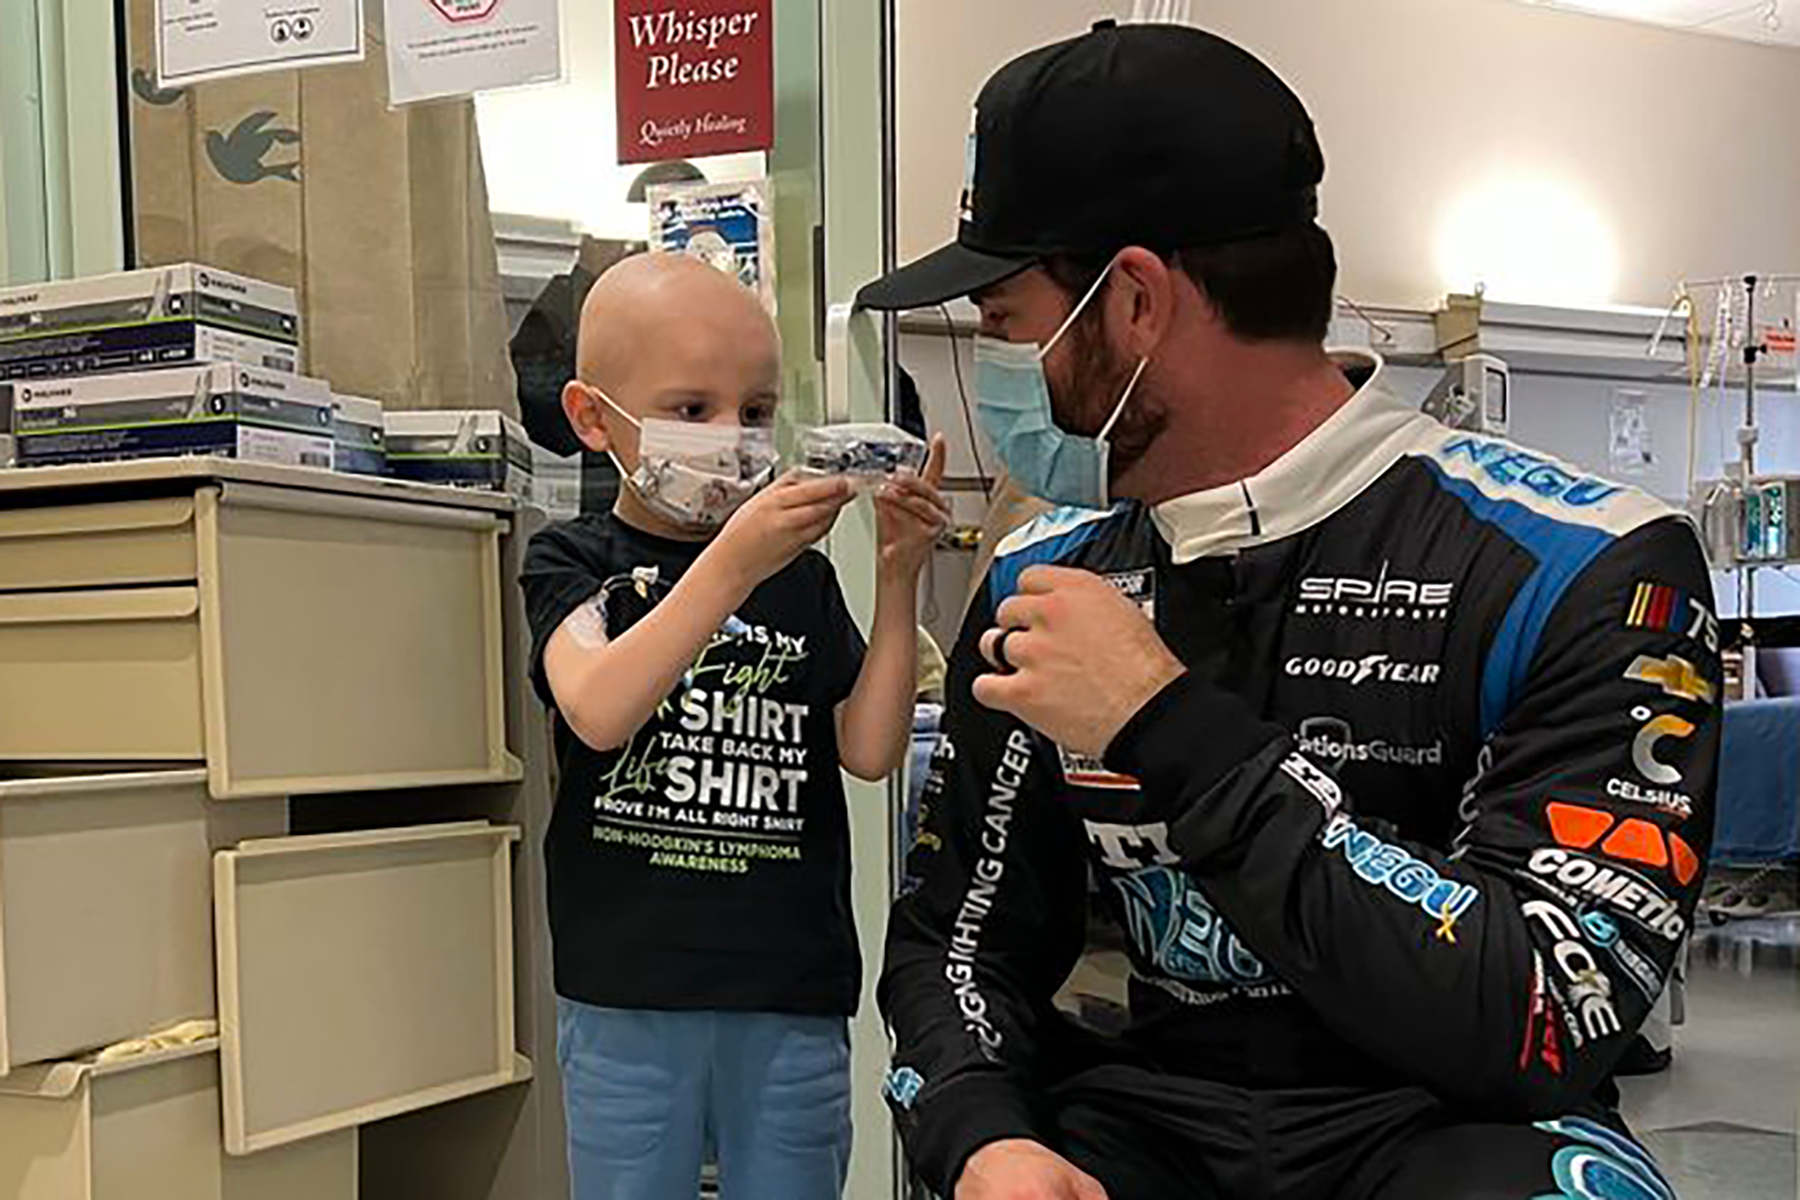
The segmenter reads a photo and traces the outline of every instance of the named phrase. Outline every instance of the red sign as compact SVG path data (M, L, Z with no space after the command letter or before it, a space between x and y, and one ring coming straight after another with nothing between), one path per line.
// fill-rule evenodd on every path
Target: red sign
M619 161L625 164L769 149L773 143L773 51L772 0L687 0L674 6L667 0L615 0L615 58Z

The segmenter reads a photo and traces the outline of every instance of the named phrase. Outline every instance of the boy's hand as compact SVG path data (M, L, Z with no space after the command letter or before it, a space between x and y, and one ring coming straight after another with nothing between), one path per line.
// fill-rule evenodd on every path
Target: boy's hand
M707 550L747 588L754 588L793 561L801 552L824 537L854 493L848 481L842 478L802 480L789 472L747 502L731 516Z
M928 458L920 475L896 474L875 493L880 570L908 580L915 579L950 519L950 506L938 490L944 473L947 450L942 434L933 435Z

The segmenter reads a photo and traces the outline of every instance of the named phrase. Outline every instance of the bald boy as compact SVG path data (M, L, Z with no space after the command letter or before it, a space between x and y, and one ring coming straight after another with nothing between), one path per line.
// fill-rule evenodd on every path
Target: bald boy
M654 1200L697 1195L704 1147L714 1145L726 1199L834 1200L841 1194L850 1141L847 1027L860 993L860 960L850 906L848 824L841 770L879 780L903 762L911 728L918 574L946 520L940 441L921 475L896 478L875 494L879 546L875 613L866 643L848 613L831 563L811 548L853 498L847 482L779 475L771 436L780 404L780 346L775 328L754 296L716 269L678 256L641 256L615 265L591 290L582 311L577 378L564 389L563 408L582 443L613 458L624 482L614 510L558 525L533 538L522 579L533 636L532 673L539 695L552 707L561 785L546 845L562 1072L575 1200Z

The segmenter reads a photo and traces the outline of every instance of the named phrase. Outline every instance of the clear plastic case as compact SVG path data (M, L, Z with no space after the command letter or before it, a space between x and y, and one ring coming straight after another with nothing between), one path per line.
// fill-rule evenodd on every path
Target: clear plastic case
M860 486L874 487L896 473L921 471L928 457L928 447L924 441L891 424L865 423L814 427L803 432L800 441L800 470L818 476L845 476Z

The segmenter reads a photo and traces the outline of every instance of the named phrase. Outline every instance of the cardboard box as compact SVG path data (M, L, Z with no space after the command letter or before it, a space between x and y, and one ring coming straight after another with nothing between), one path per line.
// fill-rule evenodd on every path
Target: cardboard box
M333 394L334 469L346 473L376 476L385 476L388 472L385 444L384 411L379 401L362 397Z
M13 466L16 454L13 432L12 395L13 389L0 384L0 469Z
M385 421L389 473L394 477L413 481L507 493L528 502L533 498L534 484L532 444L522 426L500 412L488 410L387 411Z
M219 80L130 105L132 215L138 263L206 261L296 288L301 294L306 369L350 393L379 399L390 408L450 409L495 408L516 414L516 388L507 349L509 328L472 97L391 108L386 59L374 34L373 50L361 64L278 71ZM127 0L121 31L128 71L156 76L160 21L157 0ZM241 160L235 179L222 174L210 151L222 137ZM379 27L379 5L369 5L368 20Z
M205 266L182 264L0 290L0 380L31 379L149 369L186 363L234 362L274 371L297 372L301 363L297 299L294 290Z
M284 465L330 468L333 460L331 392L322 380L239 365L213 364L158 371L0 385L12 393L17 464L31 466L187 455L212 455Z

